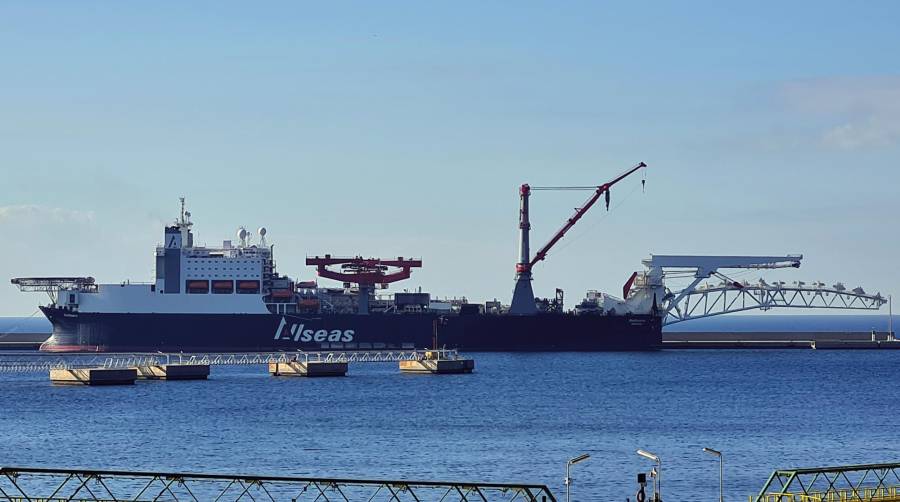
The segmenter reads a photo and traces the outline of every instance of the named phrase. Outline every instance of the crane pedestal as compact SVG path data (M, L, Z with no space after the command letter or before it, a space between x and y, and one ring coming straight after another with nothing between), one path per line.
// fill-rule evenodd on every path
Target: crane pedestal
M519 273L517 276L509 313L517 315L529 315L537 312L533 290L531 282L532 280L530 273Z

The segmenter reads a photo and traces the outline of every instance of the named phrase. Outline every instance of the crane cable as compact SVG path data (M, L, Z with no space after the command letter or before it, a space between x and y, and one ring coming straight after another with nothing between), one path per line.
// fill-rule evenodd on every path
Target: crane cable
M555 250L558 252L567 248L573 243L585 235L593 229L608 216L610 208L610 198L611 186L607 185L600 185L596 186L568 186L560 187L544 186L530 187L531 190L597 190L605 186L605 191L606 214L596 222L581 233L571 238ZM642 162L640 167L642 176L641 185L642 193L645 193L647 164ZM618 203L612 209L616 209L629 199L637 189L636 184L629 193ZM634 172L634 169L629 171L625 171L625 174L615 179L614 184L628 175Z
M557 254L566 249L574 243L592 231L592 230L606 219L610 213L607 211L596 221L588 227L584 229L581 233L574 236L568 240L555 250ZM637 185L635 185L630 192L616 204L614 205L612 209L617 209L629 199L637 190ZM645 185L644 180L642 180L642 189ZM591 187L595 189L597 187Z

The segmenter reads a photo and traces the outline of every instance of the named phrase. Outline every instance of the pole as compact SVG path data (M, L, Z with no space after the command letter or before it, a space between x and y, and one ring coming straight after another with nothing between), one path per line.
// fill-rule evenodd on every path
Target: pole
M889 340L893 341L894 339L893 323L892 306L892 295L888 295L889 311Z
M650 502L661 502L661 462L657 459L655 468L651 469L651 476L653 479L653 489L654 493L653 498Z
M724 470L723 468L724 460L722 455L720 453L719 457L720 469L720 493L719 502L724 502L724 491L723 493L724 487L723 478L724 478L723 474Z
M590 455L586 453L570 459L566 463L566 473L564 482L566 489L566 502L569 502L571 480L570 475L570 466L586 460L590 458Z
M720 493L719 498L719 502L724 502L724 457L721 451L715 450L711 448L705 447L703 451L717 457L719 462L719 491Z
M661 498L660 494L661 490L661 460L658 455L639 449L636 453L641 456L650 460L656 463L656 468L652 471L652 475L654 482L654 496L652 502L661 502Z
M531 259L530 254L529 238L530 230L529 199L531 190L529 184L523 184L520 188L520 221L519 225L520 231L519 261L518 265L522 265L529 264Z
M531 189L528 184L523 184L520 188L520 216L519 227L520 231L519 254L519 260L516 266L515 285L509 313L517 315L536 313L535 300L531 282L532 281L529 236L530 231L529 208L529 200Z

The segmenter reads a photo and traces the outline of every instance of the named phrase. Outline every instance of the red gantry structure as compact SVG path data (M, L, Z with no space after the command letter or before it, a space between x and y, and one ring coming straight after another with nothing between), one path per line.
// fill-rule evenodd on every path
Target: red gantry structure
M422 267L422 261L417 259L405 259L401 257L394 259L364 258L360 256L352 257L335 257L327 254L323 257L316 256L306 258L306 264L316 266L318 276L347 283L357 284L359 288L359 297L358 310L360 314L368 314L369 297L375 286L380 284L385 288L391 283L407 279L411 276L412 268L418 268ZM340 271L328 269L329 266L339 266Z

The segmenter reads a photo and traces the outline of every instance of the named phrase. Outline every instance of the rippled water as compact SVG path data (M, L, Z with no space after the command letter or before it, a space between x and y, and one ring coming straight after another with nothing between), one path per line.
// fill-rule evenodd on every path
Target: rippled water
M635 474L651 465L633 452L641 447L661 456L664 500L715 500L718 494L717 460L700 451L705 445L725 452L726 498L741 500L758 491L774 468L895 461L900 447L894 423L900 395L893 380L900 351L665 351L656 353L536 354L476 354L476 373L469 375L400 375L395 363L352 364L348 378L271 378L262 367L214 367L209 382L138 382L134 387L62 387L49 384L46 374L0 375L0 465L258 473L262 474L538 482L547 484L561 497L565 459L587 451L593 458L573 468L573 500L633 500Z

